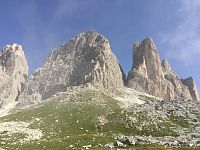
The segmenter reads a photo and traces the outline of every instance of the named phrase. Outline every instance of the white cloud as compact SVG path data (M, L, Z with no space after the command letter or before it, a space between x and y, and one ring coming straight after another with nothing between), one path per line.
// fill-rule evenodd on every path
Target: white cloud
M56 11L54 13L54 19L62 19L64 17L71 17L78 12L84 10L88 9L93 6L90 6L94 4L95 4L93 0L83 0L85 1L77 0L58 0L58 3Z
M193 58L195 58L200 57L200 20L199 16L200 12L200 0L179 0L177 1L181 4L180 5L179 9L177 9L177 14L180 19L180 21L175 29L173 29L168 33L163 34L162 37L162 41L169 46L175 50L168 51L168 54L169 58L181 60L184 64L190 64L193 62Z
M70 15L72 14L79 9L78 1L76 0L59 0L58 3L58 5L56 10L54 14L54 18L60 19L62 17L66 15Z

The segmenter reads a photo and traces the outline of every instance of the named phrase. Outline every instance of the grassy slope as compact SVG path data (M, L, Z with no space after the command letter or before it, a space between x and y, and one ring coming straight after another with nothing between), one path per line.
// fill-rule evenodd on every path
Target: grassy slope
M114 99L100 92L95 91L91 90L87 90L78 93L74 95L69 95L63 94L57 97L55 97L37 107L29 108L19 112L0 118L0 121L18 121L31 122L35 117L40 119L33 122L30 126L30 128L43 130L43 138L39 141L33 141L22 144L18 143L14 145L9 143L13 143L25 135L15 135L9 140L4 140L5 143L0 145L0 147L8 149L32 150L45 149L52 150L73 149L69 147L72 145L76 149L81 149L85 145L92 145L93 149L105 149L97 145L102 144L103 145L113 141L114 134L137 135L153 135L158 136L159 132L154 131L153 128L149 131L140 131L130 125L127 121L127 114L131 114L131 112L127 112L121 108ZM138 145L133 147L136 149L149 149L147 150L156 149L166 149L162 147L154 145ZM99 116L103 116L108 122L104 125L100 125L98 119ZM171 132L164 131L160 133L162 136L167 135ZM0 140L7 136L4 134L0 134ZM141 119L144 119L144 114L141 114Z

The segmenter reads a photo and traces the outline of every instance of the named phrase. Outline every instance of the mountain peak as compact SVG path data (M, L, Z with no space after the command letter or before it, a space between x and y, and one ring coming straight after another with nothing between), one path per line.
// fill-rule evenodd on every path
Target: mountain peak
M66 91L68 87L75 86L84 85L82 86L91 85L108 90L112 90L118 88L123 87L124 83L124 74L119 63L117 59L110 49L110 45L107 39L103 36L98 33L93 31L85 32L79 34L71 40L65 44L53 50L46 60L44 66L32 75L29 79L26 87L24 93L19 97L22 103L28 99L33 102L36 101L35 98L36 97L41 100L47 99L48 98L57 92Z
M184 85L173 70L171 66L167 60L165 58L161 63L160 61L160 57L155 45L153 39L149 37L150 38L146 38L141 42L135 42L133 48L133 63L132 68L128 75L127 81L126 82L128 87L159 97L166 99L175 99L179 98L188 99L199 100L196 86L188 79L186 83Z
M149 47L149 50L156 49L155 43L153 39L150 37L148 37L144 39L141 43L144 47L145 46Z
M11 51L15 51L19 50L23 51L22 46L18 44L15 43L11 45L8 44L3 47L2 53L5 52Z
M161 63L155 43L151 37L147 37L143 41L135 42L133 46L133 63L132 68L128 75L127 79L125 79L125 74L116 57L111 50L108 39L94 30L90 30L79 34L67 42L52 51L47 58L43 66L39 69L26 81L28 74L28 65L21 45L15 44L5 46L0 57L1 64L0 69L1 69L0 76L2 80L8 76L9 80L5 80L2 87L6 85L8 81L14 78L13 84L17 82L17 86L13 85L14 89L10 89L14 91L14 97L8 99L19 99L19 103L27 105L39 102L46 99L59 92L66 91L69 87L78 86L93 86L104 90L113 91L122 87L124 87L124 83L130 88L165 99L175 99L179 98L188 99L199 100L198 93L194 80L190 78L183 80L179 79L169 63L165 58ZM4 103L6 101L2 100L0 101ZM9 85L5 90L9 89Z
M200 101L198 100L200 100L199 97L198 90L195 82L193 78L191 77L189 77L185 79L181 79L181 82L188 87L188 88L193 99Z
M2 53L0 57L0 81L1 79L0 88L0 107L2 107L10 103L15 103L18 99L20 92L22 92L25 82L28 76L28 68L29 70L28 64L21 45L15 44L11 45L7 45L3 47Z
M164 74L171 74L176 76L176 73L175 73L167 59L163 59L161 63L162 69Z

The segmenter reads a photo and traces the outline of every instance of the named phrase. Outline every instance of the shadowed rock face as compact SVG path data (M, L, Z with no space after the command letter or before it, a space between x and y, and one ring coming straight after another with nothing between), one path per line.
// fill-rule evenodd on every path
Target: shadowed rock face
M115 56L112 52L108 41L105 37L93 31L82 33L77 36L66 43L55 49L50 53L45 62L43 67L37 70L29 79L26 85L25 90L20 97L20 101L24 101L28 99L33 102L34 102L48 98L54 94L61 91L65 91L68 87L88 84L88 83L98 87L107 89L112 90L123 86L124 74L120 66L118 61Z
M181 98L186 99L199 100L196 86L193 80L190 83L187 79L187 83L185 80L180 80L176 74L171 67L167 60L165 58L161 63L160 61L160 57L155 45L154 41L150 38L146 38L141 42L135 42L133 48L133 65L131 70L128 75L127 79L126 84L129 87L137 90L143 92L159 97L166 99L174 99Z
M181 82L188 87L188 88L193 99L198 100L200 100L199 97L197 87L192 77L188 77L190 78L182 79L181 78Z
M167 59L163 59L161 63L162 69L164 74L170 74L176 76L177 76L175 72L172 68Z
M24 52L21 45L15 44L11 45L6 45L3 49L2 54L0 54L0 107L5 106L10 103L12 103L19 100L18 99L20 92L22 92L24 87L24 84L28 76L28 65L25 57Z

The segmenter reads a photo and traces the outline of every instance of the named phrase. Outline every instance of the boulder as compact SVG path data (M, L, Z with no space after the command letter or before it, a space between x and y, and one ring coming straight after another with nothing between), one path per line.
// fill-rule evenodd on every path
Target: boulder
M121 141L117 140L115 140L114 145L114 146L119 147L126 147L126 145L124 145Z
M104 147L107 148L113 149L114 148L114 144L112 143L107 143L109 144L105 144Z
M128 145L136 145L136 138L135 140L134 136L126 136L126 140L125 140Z

